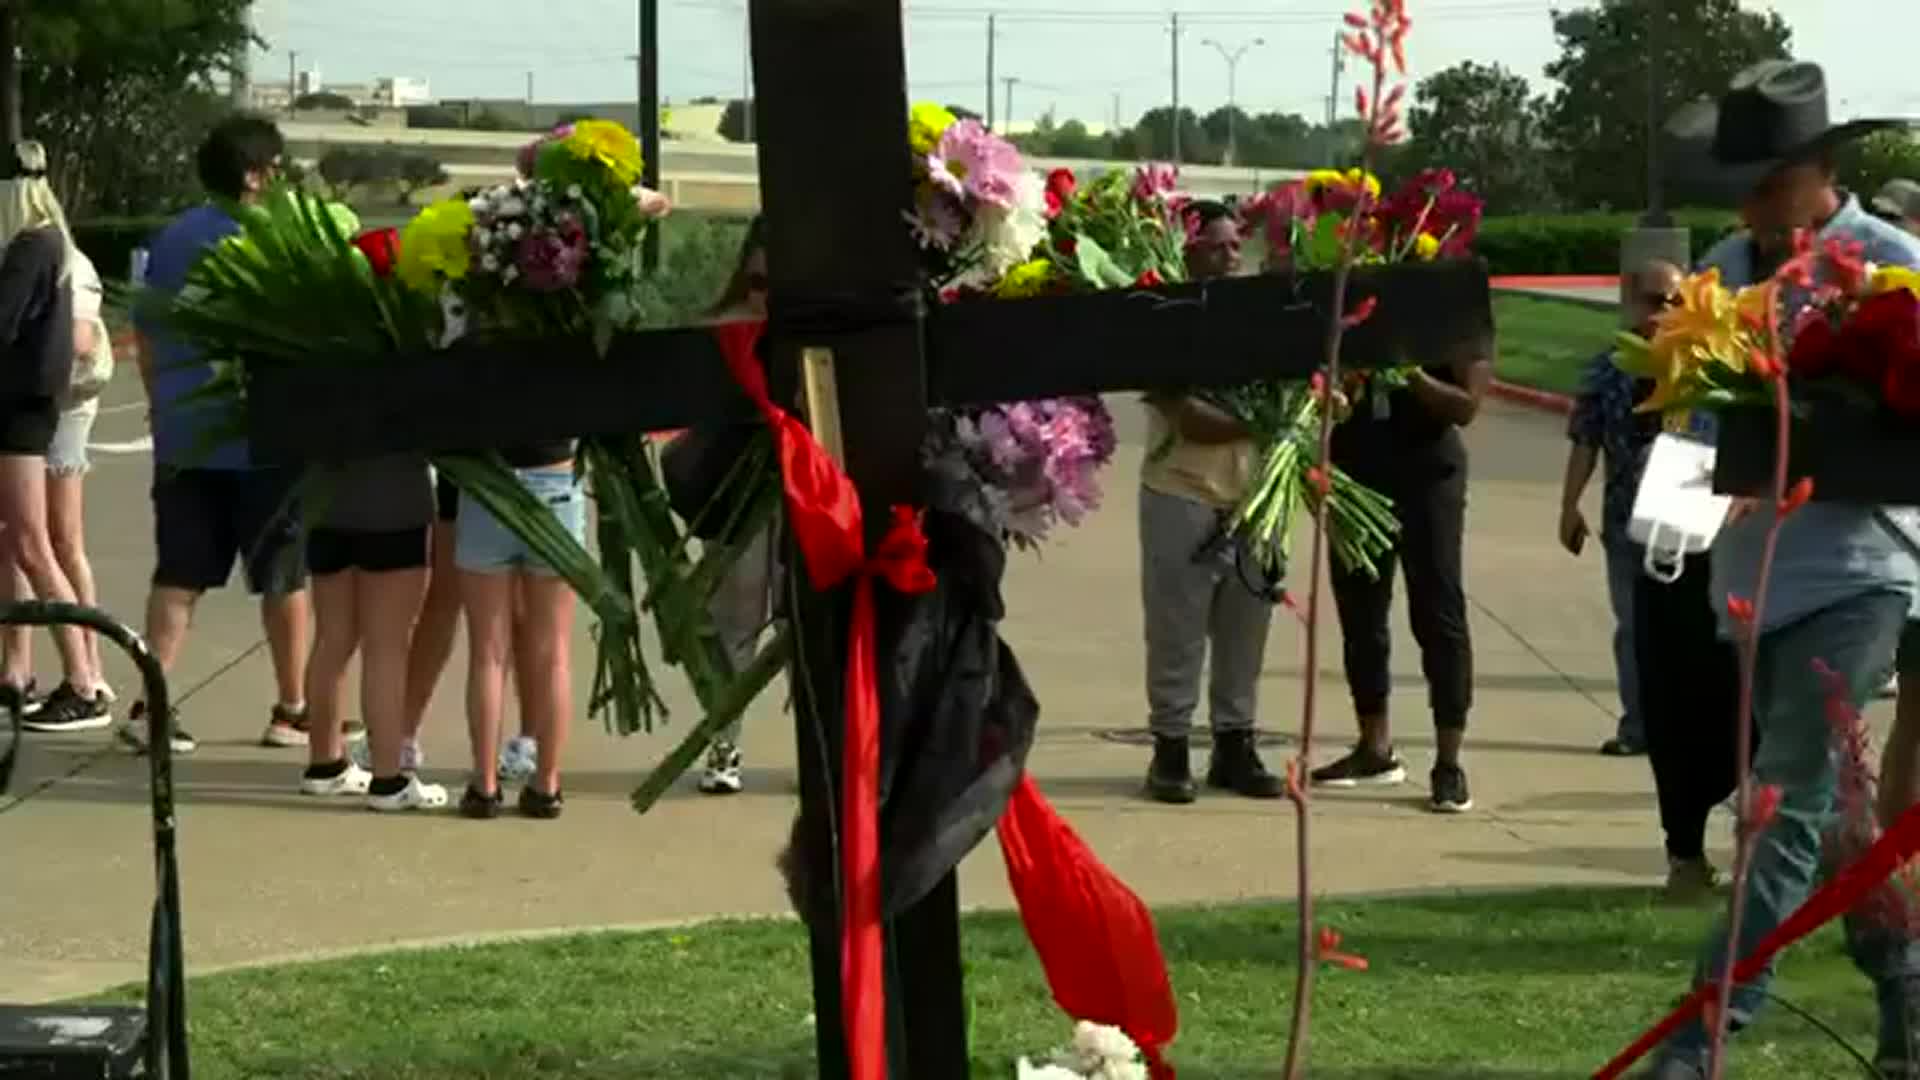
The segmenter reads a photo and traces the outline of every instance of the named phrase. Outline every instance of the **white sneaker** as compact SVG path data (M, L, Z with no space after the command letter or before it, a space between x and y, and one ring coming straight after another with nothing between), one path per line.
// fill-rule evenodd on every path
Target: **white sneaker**
M371 773L349 761L344 771L334 777L317 779L303 776L300 785L300 793L307 796L324 797L367 795L372 779Z
M503 783L521 783L528 779L538 770L538 744L532 737L520 735L509 740L500 751L497 767L497 775Z
M409 776L407 786L400 791L390 795L368 794L366 803L368 810L381 813L390 813L445 808L449 803L448 791L441 785L424 783L416 776Z
M1900 690L1900 677L1896 674L1889 678L1885 685L1881 688L1879 696L1883 698L1897 698Z
M416 740L409 738L403 742L401 757L401 770L406 773L416 773L424 766L425 760L424 752L419 746Z
M716 741L709 749L705 768L698 785L700 792L711 795L728 795L740 793L744 788L741 773L742 756L736 745L723 741Z

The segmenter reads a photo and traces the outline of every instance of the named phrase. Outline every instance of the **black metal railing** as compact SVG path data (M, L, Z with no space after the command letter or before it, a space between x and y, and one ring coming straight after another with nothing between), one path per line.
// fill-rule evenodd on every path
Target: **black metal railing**
M184 979L171 741L172 711L164 671L140 634L102 610L73 604L29 601L0 605L0 623L36 627L71 626L87 629L118 645L138 668L143 686L147 728L144 734L149 764L157 893L151 920L146 1003L148 1034L145 1050L146 1076L160 1080L188 1080L190 1073L186 1034ZM17 704L8 710L12 743L0 757L0 794L4 793L15 761L23 745L20 735L23 719Z

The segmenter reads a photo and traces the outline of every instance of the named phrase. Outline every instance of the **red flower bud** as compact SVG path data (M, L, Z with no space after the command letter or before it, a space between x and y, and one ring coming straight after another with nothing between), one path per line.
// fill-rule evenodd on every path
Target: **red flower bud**
M1388 95L1382 108L1387 112L1397 114L1396 110L1405 96L1406 86L1403 82L1395 85Z
M1782 797L1782 788L1776 784L1764 784L1753 787L1749 794L1748 811L1744 818L1743 825L1749 830L1755 832L1763 830L1771 824L1777 815Z
M1755 618L1755 607L1752 601L1735 595L1729 594L1726 600L1726 606L1728 614L1734 621L1742 626L1750 626Z
M1404 47L1404 30L1395 35L1391 42L1392 55L1396 72L1404 77L1406 71L1406 63Z
M1315 466L1306 470L1305 477L1310 487L1321 496L1325 496L1330 490L1331 485L1328 473L1325 469Z
M1164 284L1164 280L1157 270L1151 268L1141 273L1136 282L1136 287L1147 288L1157 287Z
M1791 487L1779 504L1779 516L1783 518L1789 516L1807 503L1814 493L1814 481L1808 477L1801 479Z
M1367 29L1369 24L1366 18L1356 13L1347 13L1344 17L1346 24L1350 27L1359 30L1363 30Z
M1754 351L1749 360L1749 364L1755 375L1764 381L1771 381L1779 377L1781 373L1781 367L1778 362L1764 351Z
M1355 86L1355 104L1357 114L1362 117L1369 117L1369 98L1364 86Z
M385 277L391 273L399 255L400 233L393 227L364 232L354 238L352 242L367 258L376 276Z
M1370 318L1374 313L1378 305L1378 297L1370 296L1357 303L1352 310L1344 316L1343 321L1344 325L1349 328L1359 326Z
M1341 935L1331 927L1321 927L1318 939L1318 958L1325 963L1330 963L1356 971L1365 971L1370 966L1365 958L1340 951Z

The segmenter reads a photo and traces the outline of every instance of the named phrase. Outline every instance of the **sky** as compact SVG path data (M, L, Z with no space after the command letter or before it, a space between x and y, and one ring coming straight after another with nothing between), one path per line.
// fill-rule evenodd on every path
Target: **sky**
M1171 12L1181 13L1180 90L1182 103L1204 112L1233 98L1248 111L1287 111L1324 118L1341 0L927 0L906 0L909 78L913 97L981 108L985 100L987 13L998 12L996 75L1014 78L1012 119L1024 122L1051 108L1058 119L1129 122L1172 96ZM381 76L425 77L436 96L522 98L528 91L540 102L629 100L634 96L637 0L256 0L255 26L271 48L255 51L255 80L285 79L291 50L301 70L318 69L323 82L357 83ZM1920 48L1920 4L1907 0L1748 0L1748 8L1778 10L1793 28L1796 54L1827 66L1836 116L1920 114L1920 83L1908 77ZM1467 59L1504 65L1549 90L1541 69L1557 54L1550 21L1552 9L1582 6L1581 0L1408 0L1415 26L1409 44L1410 76L1415 79ZM743 0L660 0L662 94L670 100L741 96L745 75ZM1230 88L1225 53L1247 47ZM1351 81L1343 83L1342 110L1351 111ZM995 87L1003 118L1008 87Z

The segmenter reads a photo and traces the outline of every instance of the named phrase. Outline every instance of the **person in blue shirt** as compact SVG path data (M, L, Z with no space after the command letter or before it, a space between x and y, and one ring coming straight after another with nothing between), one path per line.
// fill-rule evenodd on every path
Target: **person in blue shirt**
M259 597L278 693L263 741L269 746L296 747L308 744L304 684L311 629L306 580L291 503L297 471L252 463L245 441L220 439L230 420L217 406L189 398L211 380L214 371L190 346L169 339L163 327L137 321L139 366L148 396L154 456L153 499L156 559L146 618L146 639L164 668L171 668L183 646L199 596L226 583L237 558L244 563L247 587ZM257 200L278 170L285 143L278 129L265 118L241 114L217 124L199 149L196 169L209 195L242 203ZM239 230L221 207L208 203L186 210L151 239L146 284L159 290L179 290L203 251ZM136 703L122 735L138 746L145 730L144 703ZM191 752L195 742L175 721L171 739L175 752Z
M1821 868L1823 835L1835 814L1837 778L1827 714L1827 686L1813 672L1817 661L1837 672L1857 709L1878 691L1920 589L1920 557L1898 523L1902 512L1872 506L1815 501L1801 508L1781 526L1763 620L1751 631L1759 635L1753 721L1760 735L1753 767L1755 784L1779 787L1778 809L1755 843L1736 956L1746 955L1806 898ZM1816 64L1771 60L1741 73L1718 105L1690 105L1669 128L1684 144L1700 148L1713 176L1739 204L1745 229L1714 248L1704 259L1732 287L1765 280L1790 258L1795 231L1813 230L1819 238L1859 242L1868 261L1881 265L1920 266L1920 240L1871 215L1854 195L1837 188L1832 153L1844 140L1893 123L1828 124L1824 74ZM1874 985L1881 1018L1876 1066L1885 1078L1920 1078L1920 1012L1913 992L1920 989L1920 949L1905 930L1850 916L1845 923L1848 952ZM1754 598L1762 550L1774 513L1756 500L1740 500L1712 550L1712 603L1728 639L1744 631L1727 616L1729 597ZM1697 1080L1706 1074L1711 1034L1698 1018L1667 1041L1648 1075L1660 1080ZM1771 971L1735 987L1728 1011L1735 1029L1747 1025L1765 999ZM1717 979L1727 960L1729 944L1724 923L1713 931L1694 977L1697 982ZM1790 288L1783 300L1790 312L1804 304L1804 294Z
M1614 736L1602 744L1601 753L1625 758L1645 753L1647 745L1634 652L1633 595L1645 552L1627 533L1646 453L1655 433L1648 417L1636 413L1637 395L1633 378L1616 365L1612 348L1595 356L1586 367L1568 426L1570 448L1563 483L1558 535L1561 543L1574 557L1581 555L1591 531L1579 504L1602 457L1605 469L1600 540L1606 560L1608 592L1615 623L1613 647L1622 708ZM1679 267L1659 260L1631 274L1628 312L1638 333L1651 334L1654 319L1670 305L1682 278Z

